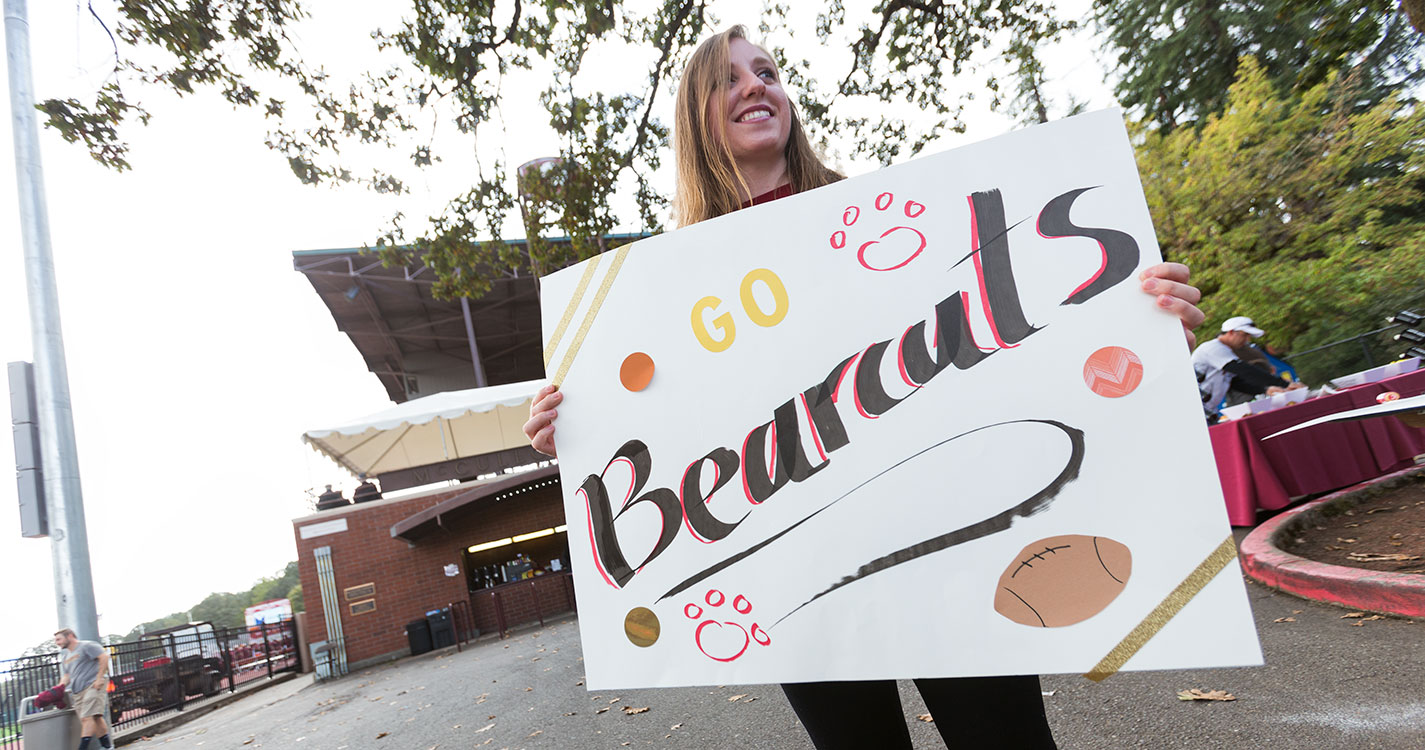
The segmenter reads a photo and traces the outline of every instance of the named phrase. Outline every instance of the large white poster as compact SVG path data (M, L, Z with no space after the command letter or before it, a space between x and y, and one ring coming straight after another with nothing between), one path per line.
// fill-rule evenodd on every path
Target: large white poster
M1076 672L1100 678L1118 670L1259 664L1261 659L1179 322L1139 289L1138 272L1161 260L1125 130L1117 111L1104 111L1030 129L851 179L642 241L545 277L542 296L548 374L565 392L556 431L589 688Z

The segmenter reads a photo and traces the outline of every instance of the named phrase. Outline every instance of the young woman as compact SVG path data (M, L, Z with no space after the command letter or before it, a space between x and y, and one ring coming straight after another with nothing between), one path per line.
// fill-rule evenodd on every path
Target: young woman
M673 203L676 221L683 226L837 181L843 177L821 163L812 148L769 53L746 40L744 28L736 26L703 42L692 56L682 78L677 96L674 141L678 189ZM948 746L1038 749L1055 747L1045 714L1037 675L1015 677L923 679L915 682ZM818 750L838 748L912 748L895 681L783 684L783 690ZM1195 306L1200 292L1189 284L1188 268L1180 264L1164 263L1145 270L1140 277L1142 290L1155 296L1156 305L1181 319L1190 348L1193 342L1191 329L1202 323L1203 315ZM524 431L537 450L555 456L554 422L562 395L551 385L537 391Z

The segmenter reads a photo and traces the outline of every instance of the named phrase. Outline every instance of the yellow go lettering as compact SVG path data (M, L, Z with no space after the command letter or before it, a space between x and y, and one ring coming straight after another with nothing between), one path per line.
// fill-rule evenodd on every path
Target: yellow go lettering
M741 299L744 310L750 319L759 326L766 327L775 326L785 318L789 309L789 302L787 292L779 277L769 269L761 268L749 272L742 281L740 289ZM764 312L753 295L753 284L759 281L763 282L773 296L774 306L770 313Z
M784 320L789 310L789 297L785 286L779 277L769 269L759 268L748 272L743 278L740 285L740 298L743 311L752 322L762 327L772 327ZM713 296L705 296L696 303L691 310L691 325L696 338L705 349L715 353L727 350L735 340L735 323L731 313L725 312L712 319L710 329L706 320L706 312L716 313L723 300ZM772 310L765 311L754 295L754 285L758 282L764 284L772 298ZM714 329L722 334L720 338L713 338Z
M714 339L704 321L704 312L708 310L716 310L721 303L720 299L714 296L707 296L698 301L692 309L691 320L693 331L700 344L708 350L715 353L724 351L731 346L735 337L735 326L731 313L723 313L712 320L713 326L722 333L722 338Z

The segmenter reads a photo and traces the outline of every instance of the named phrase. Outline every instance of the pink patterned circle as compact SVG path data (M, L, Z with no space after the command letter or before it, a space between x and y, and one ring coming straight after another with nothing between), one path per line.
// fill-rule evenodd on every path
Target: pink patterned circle
M1143 364L1135 353L1123 347L1109 346L1096 351L1084 362L1083 375L1086 384L1095 394L1108 398L1118 398L1128 395L1138 387L1143 378Z

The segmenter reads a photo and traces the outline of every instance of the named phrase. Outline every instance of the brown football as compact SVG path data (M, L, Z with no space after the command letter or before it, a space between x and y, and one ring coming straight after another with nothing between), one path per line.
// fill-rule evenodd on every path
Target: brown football
M1082 622L1106 608L1123 590L1131 574L1132 554L1125 545L1109 538L1083 535L1062 535L1039 540L1025 547L1005 569L999 580L994 602L995 610L1012 621L1033 627L1061 627Z

